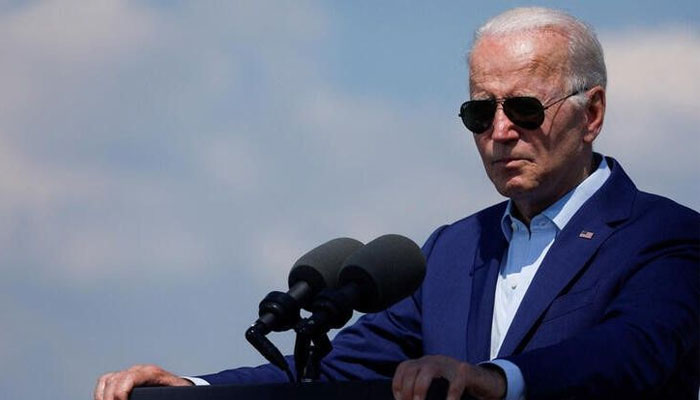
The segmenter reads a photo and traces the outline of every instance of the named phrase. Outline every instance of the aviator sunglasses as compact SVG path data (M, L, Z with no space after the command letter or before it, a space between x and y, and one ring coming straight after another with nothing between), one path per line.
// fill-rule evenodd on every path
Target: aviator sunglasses
M545 110L571 97L587 90L586 88L572 92L566 96L544 105L537 98L531 97L512 97L501 99L469 100L461 105L459 115L467 129L476 134L483 133L491 127L497 108L498 104L501 104L504 112L511 122L520 127L531 130L541 126L545 117Z

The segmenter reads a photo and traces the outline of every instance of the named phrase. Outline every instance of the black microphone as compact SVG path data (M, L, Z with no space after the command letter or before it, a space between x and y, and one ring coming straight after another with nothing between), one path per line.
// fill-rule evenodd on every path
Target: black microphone
M338 273L345 259L364 244L352 238L338 238L327 242L309 251L296 261L288 277L289 291L285 293L276 291L268 294L259 305L259 319L245 331L245 337L266 359L284 371L292 383L293 376L286 361L280 352L265 336L272 331L282 331L290 329L298 322L300 309L308 304L318 292L326 288L336 286Z
M258 331L265 335L271 331L283 331L291 329L298 320L300 308L307 306L317 293L326 288L336 287L339 271L347 257L363 246L362 242L349 238L337 238L324 243L309 251L297 260L289 273L288 280L289 290L285 293L276 291L269 293L259 306L259 318L253 326L259 325Z
M351 318L353 309L362 312L375 312L383 310L414 292L421 284L425 274L426 262L420 247L411 240L400 235L390 234L380 237L370 242L355 252L346 259L338 275L338 286L334 289L325 289L318 294L309 308L312 313L311 317L300 321L295 328L298 334L310 337L315 337L331 328L340 328Z

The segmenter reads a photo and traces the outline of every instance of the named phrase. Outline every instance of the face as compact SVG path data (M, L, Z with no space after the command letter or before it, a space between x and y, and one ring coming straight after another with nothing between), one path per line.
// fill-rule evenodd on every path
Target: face
M592 154L591 144L597 133L592 134L587 123L585 108L578 105L570 98L545 110L545 121L538 129L530 130L516 126L507 117L499 104L491 128L480 134L473 135L488 176L501 194L512 199L527 220L554 202L578 184L589 174ZM472 99L504 98L518 96L528 96L537 98L545 105L569 94L565 79L567 52L567 39L554 32L537 32L482 37L475 46L470 56L470 90Z

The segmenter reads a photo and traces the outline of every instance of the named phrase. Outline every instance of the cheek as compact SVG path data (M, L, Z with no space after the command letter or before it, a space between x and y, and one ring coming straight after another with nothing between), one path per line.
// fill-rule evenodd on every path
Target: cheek
M490 142L485 136L481 135L473 135L474 137L475 144L480 155L481 155L482 159L482 160L491 153L490 148Z
M547 168L565 168L567 164L571 165L579 158L584 146L584 143L579 132L575 131L569 131L552 143L552 148L546 153Z

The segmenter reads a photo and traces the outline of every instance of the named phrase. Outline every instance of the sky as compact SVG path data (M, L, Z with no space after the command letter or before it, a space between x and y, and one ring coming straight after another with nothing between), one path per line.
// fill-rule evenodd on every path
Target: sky
M204 374L236 366L261 364L262 358L246 343L242 333L257 318L257 304L269 291L286 289L287 273L299 255L333 237L348 236L366 242L386 233L399 233L421 244L433 230L501 200L486 177L471 137L456 115L468 92L464 57L478 24L521 1L234 1L230 2L142 1L0 1L0 361L0 392L6 398L89 398L98 375L139 363L155 363L178 374ZM696 210L700 209L698 182L700 59L700 7L693 1L593 1L579 2L546 1L539 4L567 10L595 27L606 55L609 76L607 116L595 149L618 160L640 189L664 195ZM272 339L285 352L292 350L293 334L273 334Z

